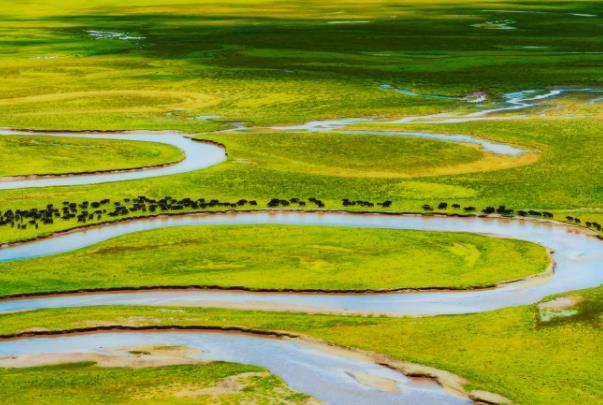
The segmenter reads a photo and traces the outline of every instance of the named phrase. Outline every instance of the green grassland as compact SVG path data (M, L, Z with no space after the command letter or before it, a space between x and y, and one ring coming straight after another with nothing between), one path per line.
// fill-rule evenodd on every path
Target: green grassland
M362 135L327 133L291 134L285 135L276 133L240 134L211 134L208 139L224 144L237 163L260 166L266 169L316 175L352 177L391 178L417 177L466 172L496 170L507 167L530 163L532 156L525 158L500 157L480 152L477 147L423 139L380 136L369 137ZM200 135L199 139L207 139L208 135Z
M547 322L540 321L537 306L523 306L479 314L410 318L365 317L192 308L108 307L45 310L0 316L0 333L7 334L27 330L34 327L58 330L99 325L128 325L132 326L177 325L235 326L269 330L290 331L319 338L334 344L363 349L444 369L463 376L469 380L468 389L484 389L502 394L520 404L599 403L603 390L601 379L597 378L603 365L603 336L601 332L603 301L602 288L570 293L583 300L575 307L576 315Z
M226 145L228 161L204 170L165 177L81 186L0 191L0 211L105 199L183 197L229 200L255 199L263 210L271 198L320 198L328 209L368 209L342 206L342 199L394 202L388 211L421 211L424 203L436 206L442 201L480 208L491 206L552 211L558 220L569 214L603 224L603 106L577 96L550 101L551 110L527 109L525 118L453 124L362 124L355 127L469 134L538 151L520 158L496 158L471 146L419 139L325 133L276 133L265 128L242 133L215 133L238 122L254 127L299 123L311 120L356 117L392 118L448 112L473 112L479 107L461 100L415 96L380 87L383 83L422 94L462 97L480 91L494 105L504 92L562 86L603 88L602 9L598 1L534 0L400 0L338 1L238 0L219 1L111 0L33 0L3 4L0 16L0 54L1 62L0 127L52 130L178 130ZM208 284L254 288L347 289L488 285L541 272L547 266L545 249L529 243L469 234L282 226L212 226L168 229L129 235L59 256L0 264L0 295L80 289L152 285ZM569 293L578 302L568 311L546 320L536 304L476 314L426 317L346 316L201 308L99 307L42 310L0 315L0 334L111 325L150 326L159 325L232 326L293 332L451 371L468 379L468 389L492 390L522 404L600 403L603 396L601 373L603 366L603 287ZM102 368L87 363L17 370L0 368L0 403L177 402L172 392L155 390L158 385L194 384L202 389L257 367L229 364L130 369ZM0 138L0 176L114 169L177 161L183 157L172 147L143 143L12 136ZM303 402L307 397L289 391L278 377L267 375L249 382L244 391L210 399L214 402ZM0 226L0 241L16 241L79 226L75 219L23 230ZM513 29L492 29L502 22Z
M285 151L282 146L293 142L286 138L302 136L289 134L270 135L265 146L259 133L245 136L234 134L203 134L200 138L213 139L233 147L227 162L201 171L160 178L94 185L37 189L8 190L0 193L0 206L7 208L44 208L48 202L59 206L63 200L78 201L144 196L159 198L168 195L178 198L185 196L236 201L241 198L258 200L260 209L272 198L321 198L329 209L342 209L342 199L378 201L392 200L392 211L420 211L425 202L436 206L441 200L479 207L503 204L511 208L555 211L560 219L568 209L584 214L583 220L595 220L603 195L599 179L603 169L603 122L597 119L559 118L549 117L497 122L479 122L450 125L412 125L409 129L474 134L501 142L508 142L539 150L540 159L530 164L496 171L406 179L402 178L367 178L336 175L339 170L348 170L355 165L368 165L365 150L386 153L391 158L396 154L412 156L421 149L403 149L410 144L394 137L355 137L346 143L346 150L338 149L337 155L349 154L350 161L328 162L329 146L325 145L317 152L313 149L317 142L306 143L313 148ZM16 240L75 226L77 222L73 220L49 226L16 231L9 227L0 227L0 240ZM299 161L313 163L315 155L324 162L325 174L307 173ZM277 163L268 163L265 156L259 156L250 148L252 139L267 156L284 157L278 161L278 170L273 168ZM371 170L391 170L390 163L377 160ZM313 134L306 139L344 139L336 136ZM250 145L245 147L244 139L249 139ZM374 143L382 145L378 151Z
M76 173L135 168L176 162L184 158L180 150L172 146L149 142L124 141L34 136L0 136L0 176L34 175Z
M214 226L184 227L138 233L117 238L76 252L45 258L0 264L0 295L98 288L200 285L262 289L314 289L337 290L390 289L409 287L457 287L486 286L542 272L549 265L546 250L538 245L521 241L458 233L445 233L374 229L260 225L256 226Z
M312 0L301 3L272 0L213 2L180 1L170 3L146 0L125 3L114 0L96 0L87 2L38 0L26 3L6 4L0 22L0 54L4 55L0 125L47 129L167 129L204 130L219 127L220 123L195 120L195 115L220 115L231 121L248 121L264 124L346 116L392 116L435 112L464 105L456 101L417 98L379 88L380 83L390 83L426 93L462 96L482 89L495 96L505 91L554 85L601 85L600 20L571 14L598 13L597 1L469 2L400 0L361 2L339 1L326 3ZM511 19L514 30L495 30L476 27L484 22ZM506 13L509 8L521 13Z
M541 159L534 164L493 174L485 173L437 178L441 183L469 189L480 189L480 201L502 201L512 206L557 210L559 220L567 214L583 217L587 220L600 220L598 209L603 198L600 187L600 176L603 171L603 162L600 158L601 152L598 148L603 128L599 119L558 118L548 117L546 118L496 122L480 122L449 124L423 124L358 126L363 128L438 132L454 134L460 133L486 137L491 140L532 146L541 150Z
M23 404L27 403L46 404L96 404L101 403L124 404L155 404L159 403L172 404L203 403L222 404L245 403L277 404L288 403L307 403L308 396L293 392L276 376L270 374L260 367L220 362L214 362L203 365L186 365L142 368L100 368L91 363L79 363L21 369L0 369L0 382L3 388L0 393L0 401L4 404ZM218 388L224 383L233 388Z
M599 18L580 17L572 14L598 14L595 1L493 2L411 1L329 2L242 1L165 3L153 0L138 0L126 3L109 0L55 2L40 0L7 5L0 20L4 91L0 100L0 125L44 129L172 129L200 133L230 127L231 120L257 125L300 122L312 119L362 116L393 117L475 108L460 101L415 97L380 88L383 82L427 94L465 95L480 89L494 99L504 91L566 85L600 86L601 80ZM317 197L325 201L327 208L341 208L342 198L378 201L393 200L392 210L417 212L424 203L436 204L442 200L480 207L503 204L517 209L576 210L595 214L603 197L598 181L602 160L600 107L573 105L568 114L587 113L592 118L562 117L459 125L454 127L424 126L425 130L469 131L477 135L541 150L538 162L495 162L469 147L426 141L311 135L248 135L203 134L198 137L223 141L229 149L229 162L202 171L161 178L98 185L0 192L0 207L14 209L106 198L188 196L227 200ZM76 222L17 231L0 227L0 241L16 240L75 226ZM489 30L473 25L500 19L512 19L515 30ZM285 149L294 141L304 147ZM404 158L421 160L416 167Z

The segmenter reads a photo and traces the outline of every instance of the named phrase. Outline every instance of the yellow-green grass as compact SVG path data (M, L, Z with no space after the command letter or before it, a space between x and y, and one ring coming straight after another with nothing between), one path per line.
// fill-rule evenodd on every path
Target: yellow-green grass
M4 211L10 208L44 208L48 202L60 206L63 201L92 201L107 198L119 199L141 195L157 198L169 195L175 198L188 197L236 201L241 198L256 199L259 203L258 208L266 208L266 203L272 198L321 198L328 209L341 209L343 199L376 201L393 200L392 211L421 211L421 206L426 203L436 206L442 201L481 208L503 204L510 208L555 211L557 219L562 210L580 210L596 212L603 200L603 191L599 186L603 169L603 144L599 141L603 134L603 124L601 120L556 118L493 122L481 122L450 125L429 125L406 127L414 130L443 131L454 133L468 133L501 142L519 144L526 148L541 150L540 159L529 165L491 172L407 179L401 178L372 178L314 175L300 172L277 170L247 163L244 155L231 151L227 162L196 172L164 177L115 183L39 189L6 190L0 193L0 208ZM0 240L17 240L76 226L78 222L72 221L58 221L52 226L41 226L37 231L32 227L20 231L7 227L0 227ZM350 157L361 155L364 148L369 148L375 137L366 136L365 145L358 141L359 151L349 149ZM220 139L220 134L204 134L203 137Z
M549 263L547 252L543 247L528 242L460 233L424 232L419 231L303 226L246 225L183 227L137 233L121 237L75 252L51 257L0 264L0 295L77 290L89 288L103 288L198 285L258 289L329 290L381 290L405 288L438 287L463 288L494 285L501 282L530 276L544 271Z
M55 2L51 0L35 0L30 3L5 5L0 23L0 53L3 57L3 89L0 125L46 129L101 129L158 128L200 130L220 125L193 119L197 115L223 115L228 120L252 121L261 124L347 116L422 114L455 108L466 103L409 96L379 88L380 83L391 83L423 93L462 96L477 90L486 90L494 98L503 91L568 84L585 85L601 84L599 19L576 16L571 13L598 13L598 3L591 1L496 2L395 0L362 2L337 1L326 3L313 0L301 3L262 0L214 2L162 2L147 0L125 3L113 0ZM480 29L473 25L502 18L512 18L517 29L504 31ZM107 37L107 33L122 33L130 38ZM495 11L510 9L524 12L508 14ZM524 47L545 47L535 51ZM97 39L90 32L102 33Z
M479 187L481 191L481 198L489 201L503 200L509 205L517 206L513 201L524 200L523 207L541 209L570 208L587 211L600 208L598 192L594 185L598 183L603 161L599 160L596 144L600 142L601 121L597 119L576 119L545 117L547 118L510 121L488 122L473 122L450 124L436 124L356 125L354 128L390 130L437 132L455 134L469 134L475 136L484 136L495 141L523 145L541 150L541 159L534 164L517 169L501 172L494 176L489 173L465 175L438 179L443 182L466 187ZM573 202L564 196L573 196ZM588 133L584 138L578 133ZM566 201L562 204L557 205L561 199Z
M469 379L468 390L481 389L499 393L521 404L599 403L603 392L603 385L600 377L603 366L603 336L601 332L603 288L574 292L571 296L581 296L583 300L575 307L576 315L541 323L536 306L523 306L479 314L410 318L365 317L191 308L107 307L43 310L18 314L0 315L0 333L7 334L38 328L53 330L112 325L145 326L167 325L204 326L234 326L268 330L288 331L312 336L334 344L372 351L450 371Z
M538 157L532 154L517 158L501 156L481 152L475 145L464 145L424 139L389 136L376 136L332 133L288 134L277 133L231 134L200 135L198 139L209 139L225 145L231 156L235 157L237 163L257 165L267 169L296 172L305 174L349 177L394 178L424 177L496 170L533 163Z
M4 404L96 404L100 403L123 404L176 404L201 403L222 404L245 403L278 404L287 403L306 403L308 396L295 392L288 388L280 378L257 366L218 362L201 365L185 365L139 368L109 368L99 367L91 363L77 363L21 369L0 369L0 382L3 388L0 392L0 401Z
M183 152L172 146L148 142L74 138L35 136L12 136L1 135L0 140L0 177L26 175L42 175L89 172L137 168L172 163L176 162L184 158Z

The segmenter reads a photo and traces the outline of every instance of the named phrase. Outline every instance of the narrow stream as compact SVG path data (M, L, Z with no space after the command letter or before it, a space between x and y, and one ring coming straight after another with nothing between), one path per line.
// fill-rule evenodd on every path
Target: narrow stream
M0 190L39 187L70 186L122 181L157 177L190 172L207 168L225 161L226 153L222 147L212 144L195 141L181 133L169 131L164 132L142 131L119 133L50 133L4 130L0 130L0 134L11 135L54 136L59 137L122 140L152 142L170 145L182 150L185 155L183 160L174 164L157 167L143 168L139 170L131 170L120 172L110 172L94 174L77 174L73 175L45 176L4 181L0 177Z
M66 175L11 178L0 178L0 190L30 188L84 185L159 177L196 171L216 165L226 160L226 151L218 145L196 141L185 135L174 131L159 132L155 131L139 131L119 133L50 133L27 131L18 131L6 129L0 131L4 135L56 136L56 137L102 139L154 142L171 145L180 149L186 157L180 162L163 166L92 174L72 174ZM485 151L500 155L518 156L528 151L521 148L467 135L452 135L432 133L381 131L341 131L341 133L370 135L396 136L432 139L448 142L477 144ZM320 131L330 130L344 127L353 123L367 121L360 119L343 119L339 120L316 121L294 126L272 128L284 131L297 130ZM236 130L246 130L249 128L237 128Z
M456 143L464 143L477 144L484 151L503 156L511 156L516 157L528 152L528 150L512 145L490 141L486 139L468 135L461 135L407 131L347 130L341 130L347 126L358 123L365 123L378 122L371 119L350 118L348 119L336 119L320 121L311 121L304 124L298 125L275 127L270 128L282 131L328 132L336 130L340 130L336 132L341 134L362 135L385 136L411 137L415 138L428 139Z
M497 113L516 111L543 105L543 102L549 100L565 95L582 94L591 94L595 96L585 103L590 104L600 102L603 98L603 89L599 88L583 87L561 87L541 89L532 89L509 92L503 94L501 100L495 102L494 106L490 103L486 103L488 97L483 94L473 97L469 96L465 97L436 95L415 92L411 90L396 87L389 84L380 84L382 89L394 91L408 96L424 98L456 100L478 105L479 110L459 118L469 120Z
M185 158L180 162L159 167L150 167L137 170L118 171L94 174L80 174L11 179L0 179L0 190L25 188L82 185L157 177L183 173L204 169L225 161L226 153L223 148L213 144L198 142L176 131L135 131L119 133L90 132L82 133L72 133L24 131L1 129L0 133L6 135L57 136L61 137L122 140L156 142L175 146L184 152ZM502 105L481 110L464 116L443 116L440 122L435 115L426 122L434 123L459 122L477 120L495 113L519 110L539 105L542 101L565 94L584 93L602 94L603 90L592 88L557 88L544 91L525 90L503 94ZM404 131L351 131L339 131L348 134L412 137L459 143L471 143L479 145L484 151L500 155L518 156L529 151L518 147L491 141L469 135L457 135ZM367 118L348 118L308 122L298 125L270 127L272 129L282 131L330 131L340 129L352 124L378 122L378 120ZM425 95L383 84L381 88L394 90L411 96L459 99L455 97ZM399 123L420 121L421 117L408 117L404 119L382 123ZM252 128L238 126L233 131L248 130ZM603 97L599 96L588 101L592 103L600 101Z

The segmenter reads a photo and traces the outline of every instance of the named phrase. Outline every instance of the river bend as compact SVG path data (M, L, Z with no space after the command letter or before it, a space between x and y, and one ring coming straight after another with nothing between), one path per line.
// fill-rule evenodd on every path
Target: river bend
M517 282L486 290L399 292L362 294L296 293L198 290L156 290L132 292L94 293L23 298L0 301L0 313L35 309L108 305L166 305L231 307L247 309L290 310L342 313L373 313L393 315L428 315L472 313L535 303L548 295L599 286L603 281L603 242L591 232L578 227L537 220L528 220L472 217L468 218L454 217L375 214L354 214L342 212L314 212L258 211L170 216L128 221L79 230L19 245L8 246L0 249L0 261L7 261L40 257L69 252L126 234L177 226L256 224L339 226L430 231L467 232L524 240L540 244L551 250L556 269L551 276Z

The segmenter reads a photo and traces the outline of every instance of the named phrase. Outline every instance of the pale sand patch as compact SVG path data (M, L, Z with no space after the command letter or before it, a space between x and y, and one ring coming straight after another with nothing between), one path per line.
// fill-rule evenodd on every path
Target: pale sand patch
M394 393L399 391L398 383L394 380L384 377L373 375L368 373L360 372L345 372L352 377L358 382L363 385L373 388L388 392Z
M101 367L130 367L134 368L163 366L185 364L205 364L191 356L200 352L184 346L136 346L115 349L106 354L81 352L36 354L19 356L10 356L0 357L0 367L11 368L23 368L89 361L94 362Z
M111 356L105 356L89 353L61 353L59 354L43 354L14 356L6 356L0 357L0 368L25 368L43 366L54 364L58 364L82 362L90 361L95 362L105 360Z
M579 296L565 296L556 298L550 301L544 302L538 304L538 315L541 322L548 322L556 318L564 318L573 316L578 314L579 310L571 308L576 305L584 299Z
M48 330L47 328L41 327L31 327L33 328L26 329L22 331L22 333L35 332L47 332Z
M500 395L493 393L485 391L476 390L470 392L469 395L470 398L477 403L498 404L510 404L513 402L508 399Z
M541 322L548 322L556 318L564 318L573 316L578 314L579 310L571 308L583 300L581 296L566 296L564 297L559 297L551 301L545 302L538 304L539 318Z
M402 360L394 359L382 354L371 352L366 352L359 349L354 349L332 346L308 337L302 338L309 344L313 345L321 350L333 353L339 356L344 356L373 362L387 367L397 371L412 379L416 377L421 378L425 384L438 384L448 392L461 398L468 398L463 386L467 384L467 379L450 372L423 365Z
M568 308L573 306L577 304L582 301L582 297L578 296L566 296L562 297L559 297L553 300L538 304L539 309L545 309L560 310Z

